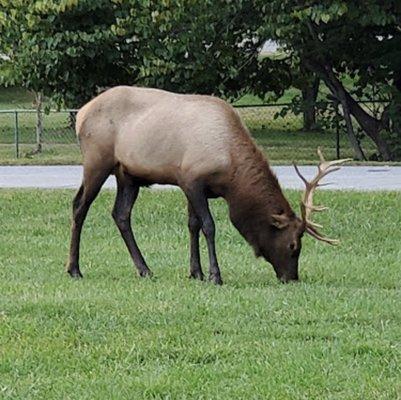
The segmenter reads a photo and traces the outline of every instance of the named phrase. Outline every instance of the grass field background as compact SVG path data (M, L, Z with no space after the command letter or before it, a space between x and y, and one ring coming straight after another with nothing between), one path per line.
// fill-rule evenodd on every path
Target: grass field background
M378 399L401 399L401 250L400 245L401 193L324 192L317 195L317 201L332 208L318 217L328 235L342 239L341 247L330 247L305 236L300 269L301 283L285 285L278 283L271 267L253 256L251 249L229 223L224 201L211 202L217 228L217 249L225 285L221 287L188 280L188 238L184 196L178 191L142 191L134 212L134 225L139 244L155 277L144 281L136 277L127 252L110 215L114 194L111 190L102 192L90 212L83 234L81 267L85 278L79 282L69 279L63 271L68 251L71 191L1 190L0 273L0 399ZM289 191L290 202L296 207L300 193Z

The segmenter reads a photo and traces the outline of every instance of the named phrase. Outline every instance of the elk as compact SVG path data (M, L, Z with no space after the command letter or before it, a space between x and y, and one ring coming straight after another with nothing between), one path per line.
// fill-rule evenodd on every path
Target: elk
M188 206L188 225L190 236L190 277L203 280L199 249L199 236L201 230L206 238L209 258L209 279L216 284L223 284L216 255L215 240L215 226L208 204L210 198L223 197L228 204L230 218L234 226L253 248L257 257L261 256L272 265L278 278L283 282L298 280L298 261L301 249L301 238L305 232L317 239L330 244L336 244L335 240L324 237L318 230L320 226L311 220L312 212L324 209L313 205L313 194L322 178L339 167L347 159L327 163L319 149L320 162L317 176L309 182L295 169L307 187L301 203L301 218L296 215L285 198L276 177L270 168L268 161L254 143L236 111L224 101L213 96L177 94L156 89L122 86L118 86L103 92L81 108L77 114L76 129L83 156L83 181L73 201L73 214L70 253L67 271L72 277L82 277L79 265L79 251L81 230L89 208L108 176L114 173L117 184L117 192L112 215L140 276L151 276L151 272L137 245L131 226L131 212L141 187L156 183L178 185L186 195Z

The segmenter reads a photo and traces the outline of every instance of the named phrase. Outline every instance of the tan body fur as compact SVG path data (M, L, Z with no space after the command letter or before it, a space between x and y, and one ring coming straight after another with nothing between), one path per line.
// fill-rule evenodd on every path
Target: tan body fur
M123 86L111 89L100 95L84 106L77 115L77 132L80 141L85 163L101 163L105 168L119 165L132 176L153 183L166 183L178 185L184 181L205 177L213 177L212 185L218 190L230 176L236 152L234 147L237 142L233 135L244 135L245 130L235 110L222 100L210 96L182 95L159 90Z

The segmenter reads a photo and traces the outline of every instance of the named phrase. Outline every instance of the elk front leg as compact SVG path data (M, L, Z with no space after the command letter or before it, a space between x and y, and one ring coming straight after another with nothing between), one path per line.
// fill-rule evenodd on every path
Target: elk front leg
M113 210L112 215L121 234L140 276L151 276L152 274L145 261L139 249L134 237L131 225L131 212L134 204L139 192L139 185L135 184L130 177L122 176L116 174L117 184L117 194Z
M201 267L200 255L199 246L199 234L201 227L201 223L196 214L190 202L188 202L188 226L190 234L190 273L188 277L196 279L203 280L204 276Z

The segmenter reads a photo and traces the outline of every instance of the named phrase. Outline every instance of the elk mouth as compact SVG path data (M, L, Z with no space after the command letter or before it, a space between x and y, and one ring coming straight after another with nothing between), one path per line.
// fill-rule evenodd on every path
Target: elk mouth
M282 269L276 268L273 263L272 265L275 271L276 275L278 279L281 283L286 283L299 281L298 268L298 262L296 265L292 265L288 268Z
M299 277L297 272L296 274L292 275L290 275L284 274L280 276L277 276L281 283L286 284L284 283L297 282L299 281Z
M282 283L286 283L299 281L298 268L298 262L294 270L292 267L289 271L284 271L280 268L277 267L277 264L274 264L269 256L269 255L264 252L261 254L266 261L272 266L275 272L277 279Z

